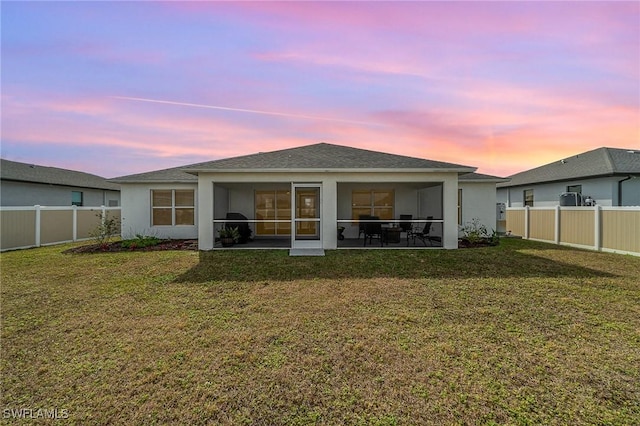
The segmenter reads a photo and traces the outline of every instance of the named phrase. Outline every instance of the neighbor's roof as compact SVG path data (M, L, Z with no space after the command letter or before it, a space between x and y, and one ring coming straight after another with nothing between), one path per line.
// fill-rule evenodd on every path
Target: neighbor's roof
M317 144L270 152L260 153L200 163L182 167L120 177L112 180L116 182L181 181L186 182L196 180L195 176L188 177L189 173L196 174L200 172L245 171L305 171L370 170L375 171L404 169L409 170L426 170L451 171L463 173L473 172L475 168L456 164L429 160L324 143Z
M498 184L498 187L507 187L527 185L537 183L561 181L618 175L635 174L640 174L640 150L611 148L604 147L566 158L558 161L512 175L509 182Z
M0 159L0 179L10 181L37 183L58 185L119 191L120 189L119 185L109 182L104 178L92 174L76 171L53 167L43 166Z

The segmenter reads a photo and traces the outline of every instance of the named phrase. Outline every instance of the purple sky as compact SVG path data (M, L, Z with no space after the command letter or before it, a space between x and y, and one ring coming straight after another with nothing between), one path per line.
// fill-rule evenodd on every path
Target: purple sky
M2 157L12 160L68 168L110 177L283 148L326 142L478 167L479 172L504 176L598 147L640 148L640 2L305 2L2 2Z

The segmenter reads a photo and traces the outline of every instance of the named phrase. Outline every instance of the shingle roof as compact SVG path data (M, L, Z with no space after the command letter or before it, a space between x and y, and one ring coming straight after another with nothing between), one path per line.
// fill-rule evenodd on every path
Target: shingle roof
M198 170L250 169L448 169L471 168L467 166L385 153L324 143L310 145L276 151L255 154L213 161L184 169Z
M207 171L247 171L264 170L271 171L310 170L338 170L343 169L354 170L427 169L445 171L470 172L476 168L456 164L423 159L324 143L310 145L269 152L260 153L195 164L177 168L168 169L116 178L112 181L119 182L164 181L168 180L179 181L193 181L197 178L189 173L195 174Z
M527 185L536 183L561 181L618 175L635 174L640 174L640 150L601 147L591 151L586 152L560 160L532 169L509 176L510 181L498 184L498 187L507 187Z
M0 179L5 180L59 185L120 191L119 185L107 181L106 179L99 176L87 173L53 167L43 166L12 161L4 159L0 159Z
M474 182L505 182L509 180L508 178L503 178L495 176L478 173L467 173L459 176L459 181Z
M187 173L183 171L185 166L181 166L179 167L164 169L136 174L128 175L110 179L111 182L125 183L144 182L160 182L165 183L188 182L197 182L198 178L196 174Z

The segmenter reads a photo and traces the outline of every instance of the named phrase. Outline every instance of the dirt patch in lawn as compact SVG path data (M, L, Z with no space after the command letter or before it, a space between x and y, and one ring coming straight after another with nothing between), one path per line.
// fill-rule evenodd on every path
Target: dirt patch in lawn
M170 239L160 241L158 244L144 247L122 247L122 241L113 242L104 244L93 244L76 247L67 250L62 253L69 254L96 253L101 253L135 251L150 251L173 250L198 250L198 241L191 239Z

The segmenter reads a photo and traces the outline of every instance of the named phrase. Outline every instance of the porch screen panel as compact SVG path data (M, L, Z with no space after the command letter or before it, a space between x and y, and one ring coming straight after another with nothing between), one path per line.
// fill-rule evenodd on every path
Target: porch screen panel
M365 215L371 215L370 200L370 191L352 191L352 220L359 220L360 216Z
M373 201L373 216L379 217L380 219L391 220L393 219L394 193L393 191L373 191L372 195Z
M352 220L358 220L361 215L377 216L382 220L392 220L394 216L394 206L395 198L393 190L359 190L352 192Z
M258 222L256 225L256 235L261 235L265 236L272 235L279 235L286 236L290 235L291 229L291 194L289 190L263 190L255 192L256 219L269 221L274 220L288 220L290 223Z
M255 195L256 219L260 221L265 220L275 220L275 191L256 191ZM275 224L272 222L258 222L256 225L256 235L275 235Z
M282 235L289 236L291 233L291 195L290 191L276 191L276 215L275 215L278 220L288 220L290 223L276 223L276 235Z

